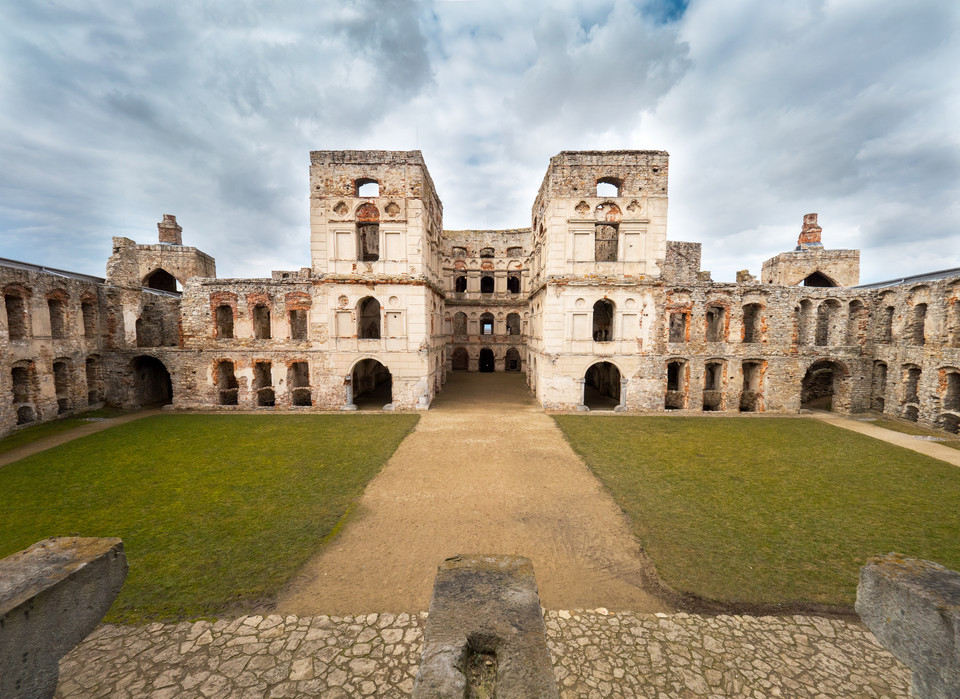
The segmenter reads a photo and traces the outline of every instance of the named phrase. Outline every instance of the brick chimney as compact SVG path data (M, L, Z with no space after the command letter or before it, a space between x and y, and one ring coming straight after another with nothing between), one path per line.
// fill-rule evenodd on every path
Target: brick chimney
M163 244L182 245L182 227L178 225L174 215L167 214L163 214L163 220L157 224L159 233L159 242ZM815 221L816 215L813 215Z
M808 246L813 247L822 247L821 238L822 228L817 224L818 213L811 213L804 215L803 224L798 240L798 250Z

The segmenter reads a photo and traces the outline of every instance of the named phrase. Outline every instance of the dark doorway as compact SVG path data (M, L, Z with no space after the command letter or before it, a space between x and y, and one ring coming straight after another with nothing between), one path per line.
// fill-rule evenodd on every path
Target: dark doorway
M375 359L364 359L355 366L352 375L352 383L354 395L354 403L360 409L374 410L381 409L386 405L392 403L392 377L388 369Z
M149 288L170 292L177 293L177 283L175 278L169 273L162 269L158 269L148 275L144 280L143 285Z
M487 347L480 350L479 361L479 371L488 373L495 371L495 360L493 351Z
M806 277L802 282L803 286L816 287L835 287L836 285L833 281L818 271L815 271Z
M593 410L611 410L620 404L620 392L621 376L617 367L609 362L600 362L590 366L585 375L584 398L584 405Z
M131 365L134 379L134 398L142 406L168 404L172 402L172 383L170 375L164 364L157 358L143 355L134 358Z
M802 381L801 392L801 408L830 411L836 409L838 394L844 374L843 368L831 361L818 361L810 365Z
M469 368L469 354L465 347L458 347L454 349L452 356L452 370L459 371L467 371Z

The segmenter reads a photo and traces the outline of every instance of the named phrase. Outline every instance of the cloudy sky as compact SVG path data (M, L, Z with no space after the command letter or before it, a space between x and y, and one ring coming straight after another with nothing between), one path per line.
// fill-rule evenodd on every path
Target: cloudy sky
M563 149L664 149L671 155L669 238L704 243L703 267L725 282L745 267L758 275L763 259L794 246L804 213L819 212L826 247L862 249L862 282L960 266L960 6L956 0L788 0L666 0L432 1L364 0L304 3L288 0L163 2L35 0L0 5L0 256L103 276L112 235L153 243L161 213L176 214L186 242L216 256L219 276L268 276L271 270L309 266L307 181L310 149L421 149L443 201L446 229L529 227L531 205L550 157Z

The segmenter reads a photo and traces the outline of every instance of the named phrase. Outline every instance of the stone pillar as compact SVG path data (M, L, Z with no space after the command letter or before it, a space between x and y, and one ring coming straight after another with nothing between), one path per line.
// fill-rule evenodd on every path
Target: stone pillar
M924 699L943 699L960 696L960 574L935 563L893 553L871 558L861 570L855 608L866 625L886 649L912 670L912 696Z
M345 404L339 409L342 411L357 411L357 406L353 403L352 375L347 375L344 380L345 394Z
M615 412L625 412L627 409L626 404L626 400L627 386L628 380L622 377L620 381L620 404L615 408Z
M579 404L576 409L579 411L589 411L589 408L585 404L585 378L578 379L580 387L580 399Z
M182 227L178 225L174 215L167 214L163 214L163 220L158 223L159 241L161 244L182 245Z
M54 696L58 681L60 659L82 640L98 625L120 591L128 570L122 542L119 538L60 537L44 540L25 550L0 560L0 697L42 699Z

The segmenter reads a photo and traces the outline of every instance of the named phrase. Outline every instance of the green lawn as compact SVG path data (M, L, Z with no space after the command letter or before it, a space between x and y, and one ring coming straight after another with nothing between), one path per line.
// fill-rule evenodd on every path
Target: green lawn
M74 416L19 429L5 438L0 439L0 454L4 453L43 438L59 434L89 423L88 418L108 418L127 413L127 411L116 409L104 408L81 413Z
M230 605L271 595L330 537L368 483L419 419L414 415L275 415L163 415L124 424L0 468L0 491L5 495L0 521L0 556L5 556L52 535L117 536L123 539L131 571L120 595L107 617L107 621L138 622L211 616Z
M816 420L759 418L599 417L555 416L574 449L602 480L631 519L636 533L664 581L676 590L717 601L767 605L789 603L853 606L860 567L869 556L896 551L960 569L960 468Z
M913 423L889 419L878 419L868 423L882 428L891 430L910 435L939 437L943 439L939 443L954 449L960 449L960 439L955 438L955 436L941 430L934 430L919 426Z

